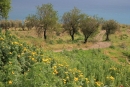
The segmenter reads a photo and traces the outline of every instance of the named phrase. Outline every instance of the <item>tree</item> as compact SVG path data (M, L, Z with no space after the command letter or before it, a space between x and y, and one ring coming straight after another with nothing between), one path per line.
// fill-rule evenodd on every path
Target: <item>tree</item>
M29 30L34 27L35 27L37 23L37 19L36 15L30 15L26 17L25 24L28 29Z
M94 18L92 18L84 14L82 14L82 17L80 21L80 27L82 32L83 32L85 39L84 38L84 43L86 43L89 37L97 31L98 31L98 27L99 25L98 21Z
M0 17L3 18L7 19L8 18L8 14L11 8L11 0L0 0Z
M64 13L62 17L63 27L64 29L68 30L73 41L74 39L74 35L78 30L79 23L80 17L80 10L75 7L73 8L75 9L73 9L69 12Z
M48 29L53 29L53 28L57 22L58 18L57 13L58 12L53 9L53 5L51 4L44 4L40 7L39 5L37 8L37 14L36 14L40 24L39 28L40 27L42 28L38 29L41 31L42 29L44 33L44 39L48 38L47 37L46 32Z
M109 39L109 35L115 33L115 32L118 28L118 23L116 21L112 20L107 20L109 21L105 21L102 26L102 29L106 30L106 41L107 41L111 40Z

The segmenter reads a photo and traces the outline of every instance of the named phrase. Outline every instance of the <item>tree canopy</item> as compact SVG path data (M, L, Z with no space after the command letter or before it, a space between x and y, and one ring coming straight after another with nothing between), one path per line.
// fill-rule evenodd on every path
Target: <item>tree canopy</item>
M43 4L42 6L38 6L37 9L37 14L36 15L39 21L40 25L41 26L42 26L44 33L44 39L46 39L46 30L51 29L53 29L53 27L57 22L58 21L57 10L56 12L53 8L53 5L51 4Z
M82 14L82 16L80 22L80 27L82 32L83 32L85 39L84 38L84 43L86 43L89 37L97 31L98 31L98 27L99 25L98 21L94 18L92 18L86 15L87 14Z
M109 21L105 21L102 26L102 29L106 30L106 41L110 40L109 37L109 35L115 33L115 32L118 28L118 23L116 21L112 20L107 20Z
M74 35L78 30L79 23L80 17L80 10L75 7L73 7L75 8L70 11L63 14L62 19L64 29L68 30L73 41L74 39Z
M32 27L37 27L38 23L38 19L37 19L36 15L30 15L26 17L25 24L29 31Z
M7 19L8 18L8 14L11 8L11 0L0 0L0 19L4 18Z

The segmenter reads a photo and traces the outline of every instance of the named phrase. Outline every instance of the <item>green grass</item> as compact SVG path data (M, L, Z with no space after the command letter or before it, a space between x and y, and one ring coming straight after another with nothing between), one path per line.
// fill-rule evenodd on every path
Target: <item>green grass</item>
M1 34L1 42L0 46L2 54L1 53L1 58L5 58L1 60L1 71L0 69L1 74L1 80L0 78L1 85L8 87L28 87L32 86L37 87L45 87L43 86L50 87L80 87L78 86L87 87L93 87L104 86L108 85L109 86L118 87L123 84L123 86L129 86L130 81L129 80L130 68L128 65L124 65L113 62L108 56L104 55L102 50L98 49L99 50L89 50L85 51L81 50L75 50L68 52L69 51L64 51L59 53L55 53L51 51L45 51L37 48L33 46L30 46L25 43L21 43L18 39L14 37L7 32L5 35ZM5 77L4 80L2 77Z
M41 44L42 40L41 38L39 39L36 37L29 36L25 35L24 37L21 33L22 38L17 38L8 32L2 33L0 31L0 83L0 87L102 87L106 86L111 87L119 87L122 85L125 87L129 87L130 85L130 67L128 63L125 59L126 57L129 58L129 49L130 43L129 32L128 34L125 30L118 34L112 35L111 36L112 40L111 38L112 45L108 48L100 49L83 50L79 50L75 49L80 45L84 45L78 42L68 43L65 42L66 39L61 39L63 40L58 42L60 44L57 44L57 39L53 44L47 44L50 42L46 42L46 44L39 48L39 44ZM64 48L62 46L67 44L72 46L75 45L75 48L71 51L64 50L61 52L56 53L52 51L51 50L50 48L53 48L53 46ZM120 36L125 34L129 36L128 37L127 39L120 39ZM77 35L76 39L77 41L83 39ZM120 46L120 45L125 42L125 44L126 48ZM51 51L45 49L47 46L51 46L48 48ZM33 45L31 44L36 43L34 42L38 43ZM23 43L25 42L30 42L28 43ZM19 33L21 32L20 30Z

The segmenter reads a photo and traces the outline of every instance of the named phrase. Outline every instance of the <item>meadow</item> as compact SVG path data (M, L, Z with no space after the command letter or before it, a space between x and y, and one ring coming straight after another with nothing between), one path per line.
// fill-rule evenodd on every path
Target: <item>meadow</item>
M91 38L90 38L88 43L87 44L83 44L81 40L83 39L81 34L77 34L75 42L71 42L71 39L69 42L69 37L63 37L59 39L59 37L56 41L52 35L53 38L45 42L42 38L36 39L39 38L34 35L30 34L30 31L25 31L29 33L27 35L22 33L23 31L8 31L2 32L2 30L0 30L0 71L0 87L130 87L130 67L129 63L130 57L130 37L129 32L130 32L128 27L122 27L120 31L116 32L116 34L111 35L111 46L107 48L97 49L93 49L83 50L82 48L90 46L92 46L95 41ZM62 51L58 52L54 52L54 50L60 50L63 49ZM71 48L70 52L67 49ZM75 48L80 48L78 49Z

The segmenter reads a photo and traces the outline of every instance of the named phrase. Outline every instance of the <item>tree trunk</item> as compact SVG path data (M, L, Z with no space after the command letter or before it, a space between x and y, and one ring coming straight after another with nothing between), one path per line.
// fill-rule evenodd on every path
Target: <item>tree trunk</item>
M87 42L89 35L88 37L85 35L84 43L88 43Z
M109 38L109 34L107 32L106 37L106 41L107 41L111 40Z
M44 38L46 41L47 36L46 38L46 28L44 31Z
M111 40L109 38L110 30L106 30L106 41L107 41Z
M75 34L71 35L72 41L74 41L74 35Z
M74 40L74 33L71 29L70 34L70 35L72 39L73 42Z
M90 31L88 35L84 35L86 34L83 35L85 36L84 43L87 43L88 38L91 36L94 31L91 32Z

